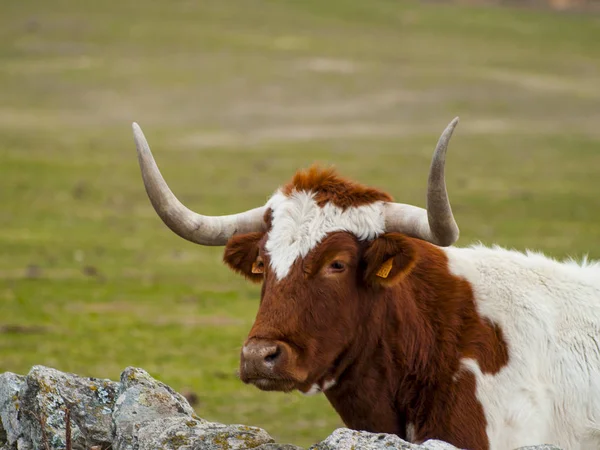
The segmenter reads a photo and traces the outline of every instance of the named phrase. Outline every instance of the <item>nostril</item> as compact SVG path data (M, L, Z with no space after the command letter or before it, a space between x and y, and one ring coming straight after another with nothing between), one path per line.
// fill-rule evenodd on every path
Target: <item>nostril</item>
M276 346L271 349L267 355L265 355L264 360L267 363L274 363L276 359L280 356L281 352L281 350L280 346Z

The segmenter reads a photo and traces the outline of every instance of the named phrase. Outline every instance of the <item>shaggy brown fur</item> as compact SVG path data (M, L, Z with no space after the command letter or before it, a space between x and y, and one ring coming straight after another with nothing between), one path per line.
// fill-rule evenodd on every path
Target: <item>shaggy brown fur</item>
M293 191L311 191L315 193L315 200L320 207L328 203L332 203L342 208L365 205L378 201L393 201L392 197L386 193L340 177L333 168L324 169L314 165L307 169L298 171L290 182L281 190L284 194L289 196Z

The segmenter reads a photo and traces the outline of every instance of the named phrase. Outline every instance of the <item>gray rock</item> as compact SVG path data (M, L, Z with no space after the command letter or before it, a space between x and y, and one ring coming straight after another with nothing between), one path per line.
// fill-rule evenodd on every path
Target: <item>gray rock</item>
M344 428L340 428L335 430L332 434L319 444L311 446L309 450L353 450L357 449L366 450L375 450L388 449L390 450L403 449L411 450L420 448L419 446L405 442L397 436L386 434L371 433L362 431L356 431Z
M271 437L261 429L237 425L225 425L203 421L187 417L171 417L151 421L140 428L137 434L138 438L135 448L141 450L162 450L193 449L197 450L222 449L241 449L254 448L263 443L273 441Z
M19 393L24 383L25 377L8 372L0 375L0 445L7 449L12 448L16 448L16 443L21 435L20 426L18 419L18 414L20 406Z
M305 450L302 448L294 445L288 444L282 444L272 443L270 444L264 444L255 448L255 450Z
M41 366L34 366L27 376L19 393L20 405L19 421L22 441L19 445L43 448L62 449L66 448L66 429L67 409L70 413L70 425L72 448L86 450L95 445L106 446L111 444L113 433L112 412L117 392L118 383L108 380L81 377Z
M263 429L239 425L226 425L205 421L197 416L184 398L168 386L154 379L142 369L128 368L122 373L119 394L113 415L115 434L113 445L114 450L185 450L223 449L232 450L254 448L262 444L275 442Z
M334 431L330 436L320 443L311 447L310 450L355 450L353 449L375 450L460 450L452 445L438 440L429 440L420 445L409 443L394 435L379 433L371 433L363 431L356 431L344 428L341 428Z
M144 370L129 367L121 375L121 382L119 386L119 392L112 415L115 428L115 439L114 446L116 450L123 449L133 449L138 448L138 440L139 430L150 422L163 418L182 417L191 417L195 413L184 398L169 387L155 380Z
M421 449L434 450L456 450L457 448L452 445L442 441L438 440L428 440L422 444L417 448Z
M371 433L362 431L357 431L341 428L334 431L330 436L320 443L313 446L308 450L352 450L356 449L367 450L461 450L454 446L445 442L437 440L428 440L419 445L406 442L395 435ZM549 445L542 445L538 446L524 447L515 450L562 450L558 447Z
M544 444L546 445L527 446L519 448L515 450L562 450L558 447L550 444Z

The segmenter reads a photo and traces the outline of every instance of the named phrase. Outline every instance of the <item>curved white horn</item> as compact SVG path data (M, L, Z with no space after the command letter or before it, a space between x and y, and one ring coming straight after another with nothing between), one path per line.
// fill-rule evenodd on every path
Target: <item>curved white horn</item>
M179 201L168 187L157 166L143 132L136 122L132 125L142 176L146 191L151 202L158 215L171 230L185 239L202 245L213 246L225 245L231 236L237 233L243 233L266 230L264 219L265 206L260 207L237 214L221 216L204 216L190 210Z
M449 141L460 118L456 117L446 128L442 134L435 149L429 173L427 199L427 209L420 208L410 205L395 203L388 203L385 207L385 219L386 231L398 231L422 239L441 246L448 246L456 242L459 236L459 229L453 215L446 188L444 171L445 163L445 157Z

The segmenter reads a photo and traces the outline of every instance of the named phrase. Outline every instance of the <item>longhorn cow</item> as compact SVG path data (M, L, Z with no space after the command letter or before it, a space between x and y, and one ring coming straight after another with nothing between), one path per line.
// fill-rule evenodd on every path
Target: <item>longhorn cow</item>
M296 173L291 182L277 190L265 205L238 214L214 217L194 213L179 202L161 176L142 131L136 123L133 128L145 188L158 215L179 236L202 245L225 246L223 261L234 271L263 286L258 313L240 354L240 379L265 391L300 391L308 395L323 392L349 428L393 434L415 443L436 438L470 450L507 450L528 445L550 443L571 450L600 449L600 264L555 261L542 255L481 246L459 248L452 246L460 235L446 192L444 169L447 145L459 118L447 126L435 150L429 176L426 209L394 202L388 194L343 178L332 171L314 167Z

